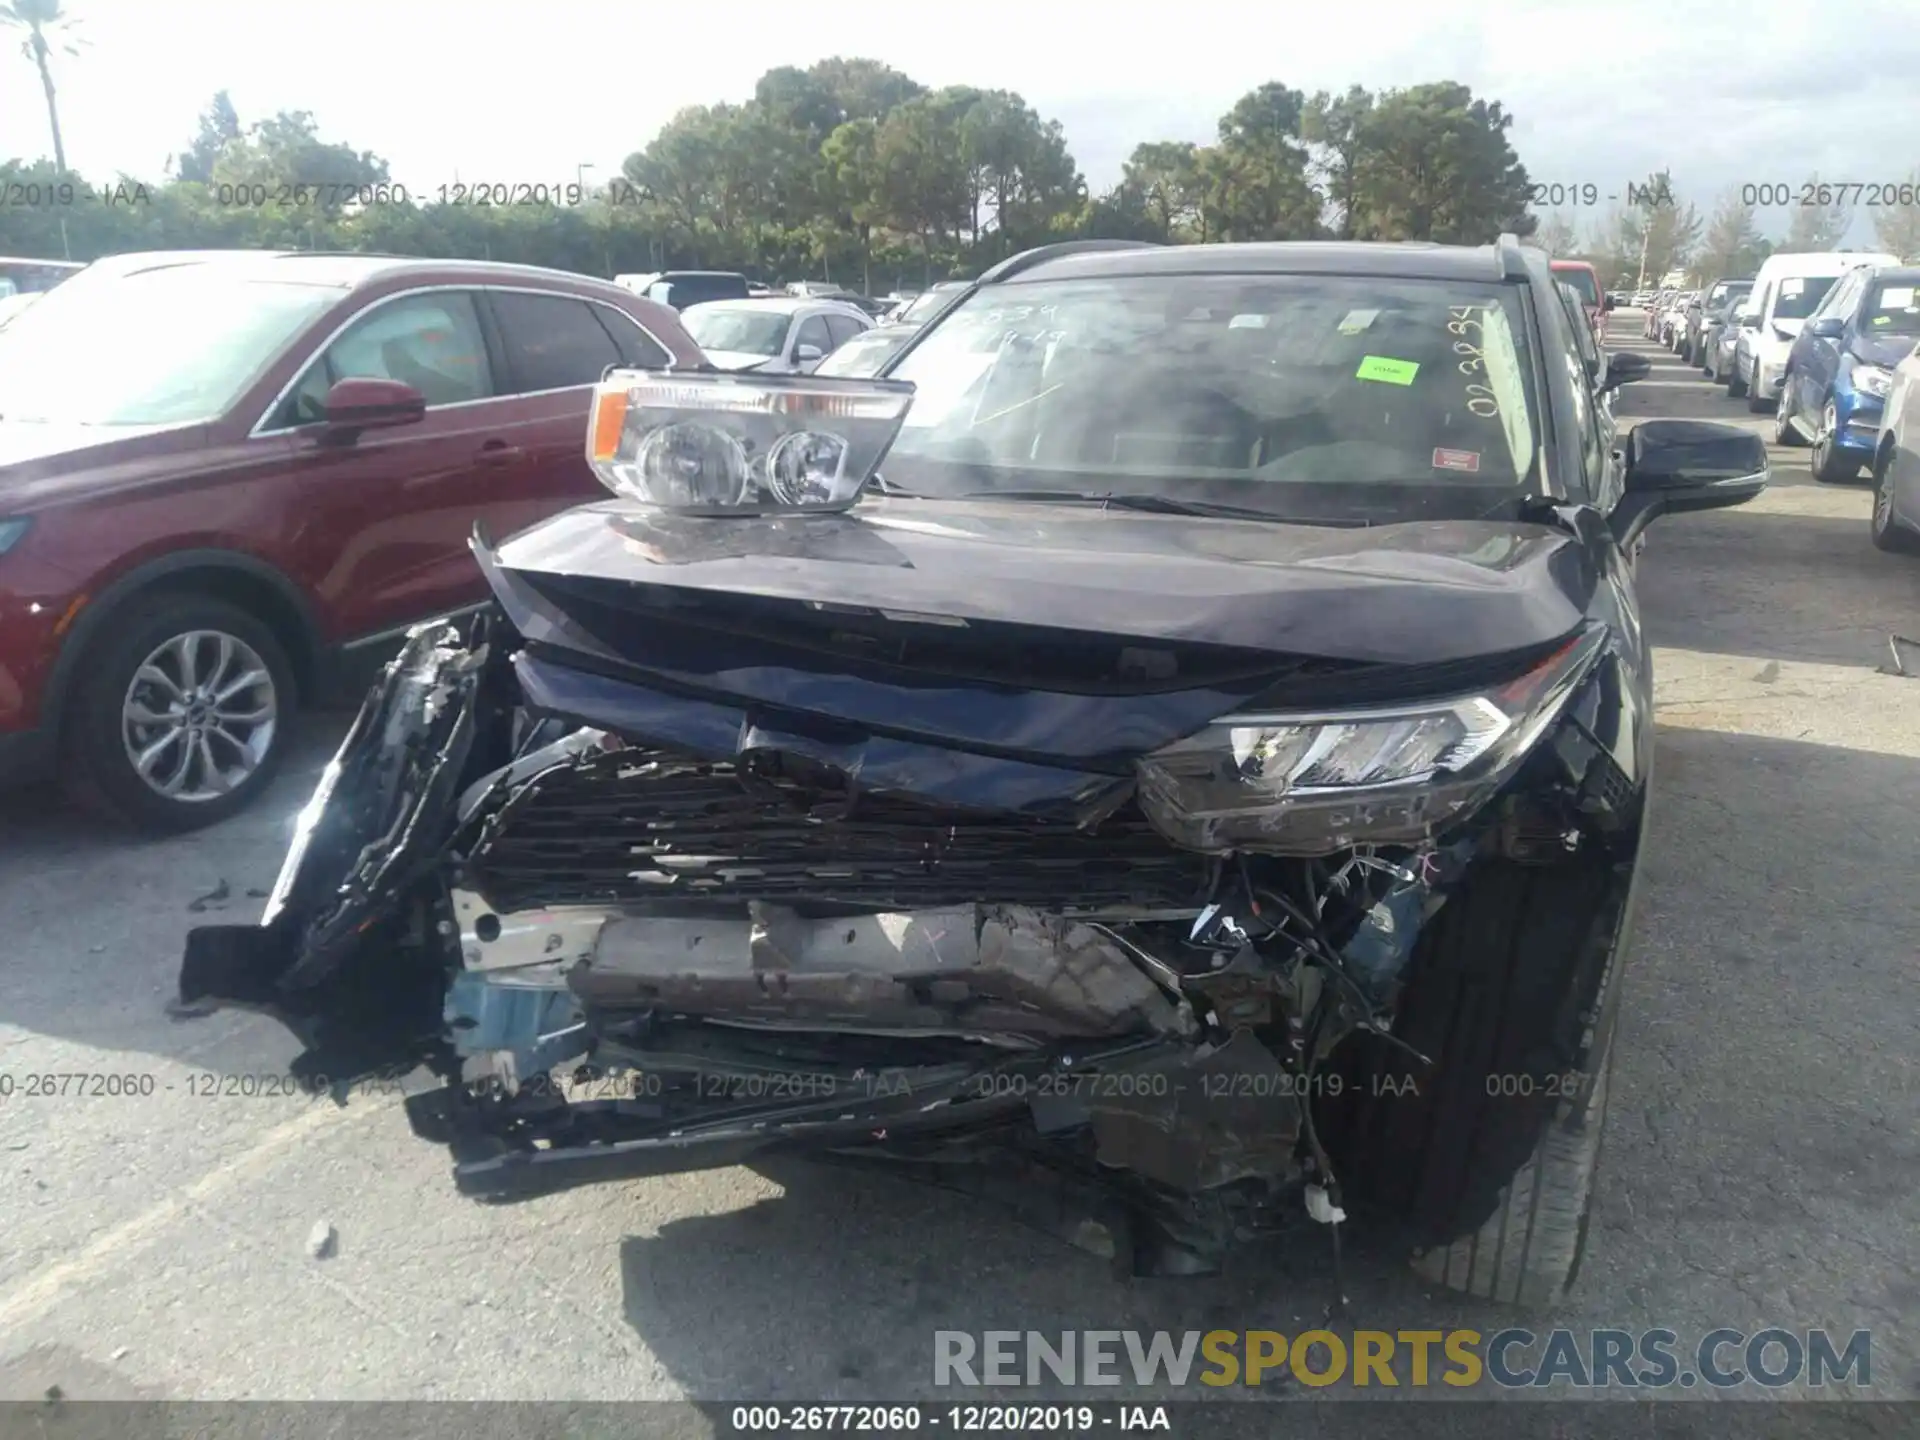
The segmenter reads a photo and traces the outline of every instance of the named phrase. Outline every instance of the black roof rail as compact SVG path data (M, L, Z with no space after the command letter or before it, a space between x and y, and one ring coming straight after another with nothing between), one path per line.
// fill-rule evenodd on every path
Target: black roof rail
M1128 250L1165 248L1155 242L1113 239L1090 239L1062 242L1036 247L1014 255L992 266L978 278L977 284L994 283L1012 278L1033 266L1070 255Z

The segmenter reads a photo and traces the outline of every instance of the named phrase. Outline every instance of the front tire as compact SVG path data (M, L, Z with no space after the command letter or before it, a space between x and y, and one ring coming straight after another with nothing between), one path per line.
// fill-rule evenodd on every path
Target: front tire
M1356 1206L1403 1225L1416 1271L1431 1282L1480 1298L1524 1305L1551 1304L1577 1276L1599 1162L1622 968L1629 944L1615 872L1600 862L1541 867L1485 860L1435 917L1410 966L1394 1034L1435 1062L1432 1070L1370 1036L1356 1036L1335 1058L1343 1077L1341 1096L1323 1104L1325 1139L1337 1178ZM1417 1091L1378 1084L1381 1074L1418 1074Z
M1920 535L1901 526L1893 514L1893 456L1890 448L1884 450L1876 460L1873 473L1875 485L1874 504L1871 523L1871 537L1876 548L1886 552L1904 554L1920 554Z
M295 706L295 682L286 651L270 628L242 609L215 597L178 593L146 597L143 613L120 615L85 656L84 676L67 709L65 780L78 797L152 833L178 833L214 824L244 809L264 789L281 762Z
M1813 448L1811 467L1817 481L1830 484L1845 483L1857 479L1861 467L1859 460L1847 454L1835 441L1838 426L1837 407L1830 397L1824 402L1820 431Z
M1773 443L1783 447L1797 447L1805 442L1792 422L1790 404L1791 376L1783 381L1781 391L1776 405L1773 432Z
M1747 394L1747 382L1740 376L1737 355L1726 377L1726 393L1729 398L1739 398Z

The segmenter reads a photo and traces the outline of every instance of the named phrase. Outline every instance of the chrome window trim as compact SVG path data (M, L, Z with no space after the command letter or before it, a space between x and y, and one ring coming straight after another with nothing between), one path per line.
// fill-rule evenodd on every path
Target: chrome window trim
M469 292L518 293L572 300L610 310L636 328L667 355L671 367L675 352L642 322L612 302L564 290L528 285L478 283L442 283L413 287L376 298L339 323L267 405L245 438L252 439L295 434L311 428L316 422L299 425L272 427L268 423L283 403L346 330L386 304L421 295L454 291ZM591 389L596 381L578 385L489 397L426 407L432 413Z

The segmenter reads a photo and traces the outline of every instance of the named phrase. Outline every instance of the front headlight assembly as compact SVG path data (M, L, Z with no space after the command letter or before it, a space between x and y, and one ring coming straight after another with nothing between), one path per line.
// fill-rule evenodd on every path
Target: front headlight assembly
M911 383L877 379L794 377L700 372L613 370L597 387L588 428L587 458L600 481L617 494L664 510L714 516L839 511L853 504L895 438L914 396Z
M1347 711L1232 715L1138 762L1139 800L1148 819L1174 844L1209 854L1241 849L1314 856L1361 844L1415 844L1478 810L1509 779L1558 715L1604 645L1603 628L1582 632L1520 677L1505 685L1458 697Z
M1872 398L1884 399L1890 394L1892 383L1892 373L1883 368L1857 363L1852 369L1849 377L1853 387L1863 395Z

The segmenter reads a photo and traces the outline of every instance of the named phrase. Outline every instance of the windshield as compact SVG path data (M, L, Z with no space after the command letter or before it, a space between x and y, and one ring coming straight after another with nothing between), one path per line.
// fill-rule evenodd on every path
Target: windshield
M905 335L867 333L850 340L834 351L816 367L814 374L822 376L846 376L869 377L875 375L906 339Z
M16 315L0 331L0 418L96 425L183 424L209 420L227 411L259 374L303 328L342 298L338 288L239 277L208 266L193 265L60 285Z
M1916 284L1911 280L1901 283L1879 283L1872 288L1862 311L1861 329L1867 336L1920 334L1920 307L1916 307Z
M917 298L900 314L898 323L913 324L923 324L936 312L953 298L954 289L928 291Z
M1593 272L1583 268L1556 269L1553 273L1556 279L1572 287L1585 305L1596 306L1600 303L1599 293Z
M1323 276L1151 276L996 285L973 294L900 360L890 376L915 383L916 397L884 466L893 488L931 496L1039 488L1097 497L1144 492L1270 510L1276 517L1390 519L1477 514L1522 492L1534 478L1537 423L1520 287L1489 283Z
M1807 318L1841 277L1788 277L1781 280L1777 299L1773 309L1772 320L1798 320Z
M685 328L702 350L750 354L769 357L780 355L792 318L784 312L717 305L703 305L691 308L682 315Z

